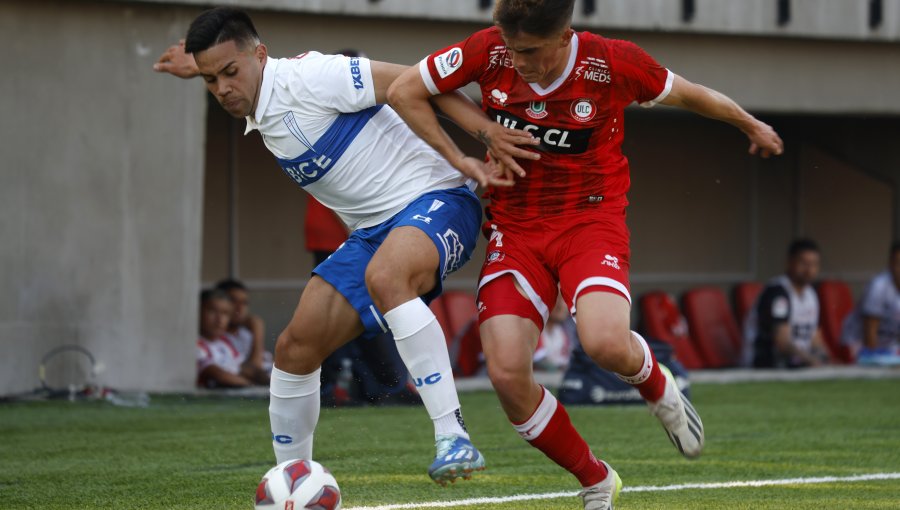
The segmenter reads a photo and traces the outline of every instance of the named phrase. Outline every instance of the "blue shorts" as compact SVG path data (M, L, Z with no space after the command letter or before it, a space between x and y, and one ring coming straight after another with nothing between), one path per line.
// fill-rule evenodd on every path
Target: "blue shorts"
M364 336L374 336L388 331L387 325L381 313L376 308L365 284L365 272L371 258L393 229L404 226L413 226L427 234L437 247L440 259L436 287L422 297L427 304L442 293L442 280L449 274L463 266L469 259L478 238L482 214L480 200L467 186L430 192L420 196L391 218L376 226L356 230L338 250L313 270L313 274L318 275L338 290L350 303L358 313L365 329Z

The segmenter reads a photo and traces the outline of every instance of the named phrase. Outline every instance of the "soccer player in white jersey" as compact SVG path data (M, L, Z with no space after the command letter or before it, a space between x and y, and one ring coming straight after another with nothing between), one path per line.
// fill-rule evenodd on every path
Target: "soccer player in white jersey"
M444 335L427 303L441 292L441 280L467 261L476 242L481 215L480 201L471 189L475 185L415 135L385 103L387 87L406 67L364 59L307 52L291 59L270 59L248 15L235 9L219 8L204 12L192 22L185 41L164 53L154 68L184 78L202 75L209 91L231 116L247 119L247 131L259 130L268 149L274 154L285 173L319 201L335 211L353 232L347 242L327 260L315 268L291 321L277 341L270 390L270 419L277 462L295 458L312 458L313 433L319 416L319 374L322 361L336 348L364 333L393 332L399 353L414 380L435 427L437 454L428 474L439 484L470 477L473 470L483 469L485 460L469 440L460 410ZM483 162L460 155L467 174L483 185L510 185L507 181L489 177ZM459 95L447 95L435 101L442 109L478 108Z

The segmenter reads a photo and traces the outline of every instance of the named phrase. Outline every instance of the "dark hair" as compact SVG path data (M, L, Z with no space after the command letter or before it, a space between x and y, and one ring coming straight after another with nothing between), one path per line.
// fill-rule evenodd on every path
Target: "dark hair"
M206 50L213 46L229 41L233 41L242 48L258 43L259 36L248 14L240 10L224 7L218 7L204 12L194 19L189 28L185 41L185 53L194 53Z
M892 258L900 252L900 240L897 240L892 244L890 252L890 257Z
M801 239L796 239L789 245L788 252L788 257L792 258L803 252L811 251L819 254L820 250L818 244L813 240L806 238L799 238Z
M346 57L356 57L365 58L367 57L365 53L359 50L354 49L350 48L346 48L341 50L336 51L335 54L342 55Z
M494 10L493 16L495 24L500 27L504 34L513 35L524 33L542 37L552 35L568 26L571 22L574 9L574 0L499 0Z
M234 289L237 289L246 291L247 289L245 285L241 282L237 280L233 279L226 279L220 281L216 284L215 288L223 291L228 292Z
M201 306L212 300L226 300L230 302L231 300L230 296L223 290L218 288L213 288L201 291L200 296L200 302Z

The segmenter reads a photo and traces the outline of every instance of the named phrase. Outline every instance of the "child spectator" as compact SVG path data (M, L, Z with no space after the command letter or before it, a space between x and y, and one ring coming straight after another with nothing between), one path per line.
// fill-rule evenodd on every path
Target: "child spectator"
M242 387L265 382L259 379L254 379L254 375L242 366L245 359L225 335L232 316L234 306L226 293L218 288L201 292L200 335L197 344L197 358L198 386L209 387Z
M888 268L874 277L866 288L856 308L845 321L842 341L852 349L859 363L864 364L900 364L900 242L895 242L890 251Z
M256 373L254 379L266 379L272 368L272 354L266 351L264 341L265 323L260 317L251 313L249 309L249 298L247 289L242 282L230 278L219 282L215 287L225 292L229 297L233 305L233 310L226 334L231 342L243 357L246 368L251 373Z

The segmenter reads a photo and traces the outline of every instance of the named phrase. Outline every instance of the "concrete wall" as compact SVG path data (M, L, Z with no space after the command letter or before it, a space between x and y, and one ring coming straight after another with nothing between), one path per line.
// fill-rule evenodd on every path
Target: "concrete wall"
M201 90L154 74L150 65L191 19L189 11L178 8L98 2L42 1L7 1L0 3L0 68L4 69L0 93L0 253L0 395L35 389L40 356L62 343L86 346L107 367L99 382L114 388L168 390L188 388L193 385L199 272L205 106Z
M882 22L874 27L869 24L870 2L865 0L791 0L790 19L785 24L778 21L777 0L696 0L693 17L685 19L681 1L673 0L595 0L593 13L588 11L589 2L576 0L573 23L581 27L695 33L709 33L785 37L899 41L900 37L900 0L882 0ZM350 16L411 18L490 23L492 8L482 8L480 0L220 0L217 4L247 8ZM156 2L208 5L207 0L142 0Z

